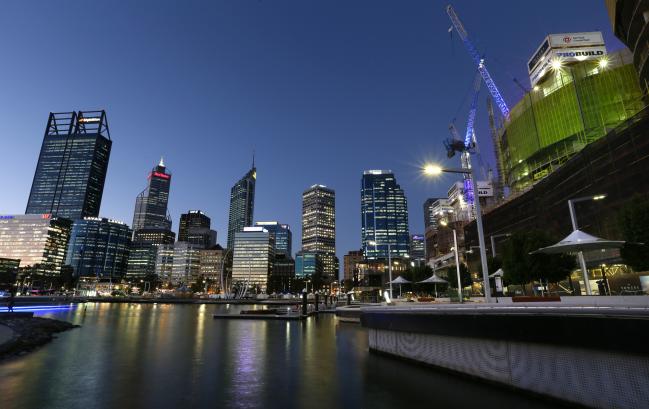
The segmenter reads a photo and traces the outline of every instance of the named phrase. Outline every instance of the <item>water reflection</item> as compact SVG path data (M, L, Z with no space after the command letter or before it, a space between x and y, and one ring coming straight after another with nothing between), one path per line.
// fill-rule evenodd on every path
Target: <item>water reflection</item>
M204 408L224 407L249 408L335 408L339 407L372 408L404 407L411 405L440 406L446 408L487 406L541 408L551 406L524 396L380 356L368 355L366 332L356 324L339 323L333 316L325 315L302 322L213 320L213 313L239 313L241 306L185 305L88 304L85 308L53 312L48 315L80 324L84 327L61 334L57 340L32 354L0 364L0 408L5 409L57 408Z

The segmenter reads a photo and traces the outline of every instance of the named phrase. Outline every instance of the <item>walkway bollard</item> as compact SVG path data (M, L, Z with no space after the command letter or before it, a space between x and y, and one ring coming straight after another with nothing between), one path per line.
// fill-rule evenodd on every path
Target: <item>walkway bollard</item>
M307 316L307 293L305 292L303 292L302 297L302 314L303 316Z
M348 306L351 305L351 293L348 293L347 296L347 304Z
M315 293L315 311L318 312L319 308L319 294L317 293Z

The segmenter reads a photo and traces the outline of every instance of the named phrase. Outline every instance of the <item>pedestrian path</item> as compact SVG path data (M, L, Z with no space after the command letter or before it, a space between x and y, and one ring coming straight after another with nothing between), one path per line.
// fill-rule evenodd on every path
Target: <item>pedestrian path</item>
M14 331L10 328L4 325L0 324L0 345L1 345L10 340L14 337Z

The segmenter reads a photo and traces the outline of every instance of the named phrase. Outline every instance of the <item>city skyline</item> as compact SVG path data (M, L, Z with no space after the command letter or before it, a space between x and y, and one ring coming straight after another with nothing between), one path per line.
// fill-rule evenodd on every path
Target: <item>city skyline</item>
M300 237L300 192L317 182L337 191L337 254L340 260L347 251L359 248L358 174L367 169L393 168L409 200L410 231L423 232L421 205L427 197L442 197L454 179L449 176L439 181L424 181L419 175L419 166L426 158L412 152L424 151L443 159L441 140L447 135L446 125L455 116L461 129L465 110L457 109L473 75L470 62L457 38L450 40L446 30L449 24L442 5L409 4L401 6L402 16L392 16L392 9L374 1L370 19L363 19L369 13L363 5L347 5L345 16L336 16L337 6L313 5L321 16L305 22L317 27L334 17L342 31L331 39L323 39L314 31L306 31L307 44L297 44L297 66L281 43L298 23L287 16L287 4L257 5L254 14L247 14L236 5L206 10L205 18L216 18L215 25L232 18L231 24L221 24L220 33L230 42L250 18L261 25L248 33L254 43L270 23L279 34L260 44L271 47L268 52L257 47L228 66L213 58L195 61L192 66L174 63L162 54L160 46L167 41L165 52L190 58L181 47L215 31L203 20L176 41L164 35L162 41L148 35L122 50L102 30L114 34L110 24L145 12L144 8L104 10L105 21L88 31L109 48L101 51L89 38L77 38L78 28L50 26L46 18L52 11L49 4L38 10L7 9L3 16L7 33L20 29L10 17L29 12L31 18L63 39L69 38L91 53L111 54L126 65L91 66L89 71L105 77L91 93L86 85L94 79L63 63L63 67L32 67L33 84L22 83L13 62L0 69L7 78L18 78L17 83L8 84L5 101L0 105L7 118L0 124L0 133L14 138L14 154L0 165L2 173L17 175L6 182L9 194L0 203L1 214L20 214L25 210L47 113L72 109L106 109L110 116L113 145L100 216L131 223L133 198L140 192L147 169L163 155L175 175L169 206L172 220L188 209L201 208L210 216L223 244L226 237L229 187L241 176L252 150L256 149L260 177L256 193L255 220L280 220L295 227L294 234ZM520 5L497 6L457 2L456 7L487 58L509 104L515 103L522 93L504 71L525 79L525 61L548 32L603 30L608 49L620 48L620 43L612 36L604 6L598 4L590 18L576 22L571 17L590 2L576 2L566 5L565 13L557 15L548 7L517 36L503 35L509 16L522 13ZM351 55L341 74L330 74L309 61L315 55L309 51L312 41L321 49L342 44L349 37L357 42L325 56L339 63ZM7 61L39 60L50 53L33 37L20 35L25 39L21 48L7 42ZM206 133L195 123L172 114L180 107L165 96L188 102L186 118L218 118L219 126ZM273 79L308 77L285 90L253 79L261 69ZM161 66L149 79L141 56L132 64L125 62L139 50L149 50L152 62ZM228 56L249 42L229 44L218 37L212 50ZM376 150L373 157L364 156L359 144L369 138L392 149ZM307 150L320 150L321 155L299 155L291 148L284 157L276 147L293 144ZM375 40L357 36L359 31L375 32L394 23L394 28ZM385 68L350 65L375 57ZM488 147L488 130L478 127L478 141ZM269 105L273 94L291 100L277 106ZM198 189L195 176L204 174L209 182ZM259 120L241 123L230 118L254 116ZM173 75L179 85L157 86ZM318 100L310 100L308 96L332 87ZM388 61L407 58L409 69ZM71 10L80 22L87 10ZM194 16L189 9L180 12L180 20ZM216 76L205 77L208 67L218 68ZM396 80L384 84L385 75L394 72ZM260 65L249 65L253 56L260 56ZM376 100L391 101L369 109ZM345 75L359 85L349 87ZM306 12L310 6L300 5L297 12ZM495 15L495 8L512 8ZM255 90L242 84L251 79ZM490 21L481 21L480 15L490 15ZM283 31L270 20L287 26ZM358 143L346 145L349 139L358 139ZM479 112L484 112L483 92ZM402 29L406 20L412 31ZM127 29L123 36L135 35ZM316 89L304 87L307 81ZM330 158L337 158L335 169Z

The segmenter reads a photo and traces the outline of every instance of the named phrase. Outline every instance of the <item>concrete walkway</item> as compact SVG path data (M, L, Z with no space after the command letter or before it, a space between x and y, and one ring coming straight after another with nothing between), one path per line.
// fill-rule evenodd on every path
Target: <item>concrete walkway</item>
M0 345L10 340L14 337L14 331L10 328L4 325L0 324Z

